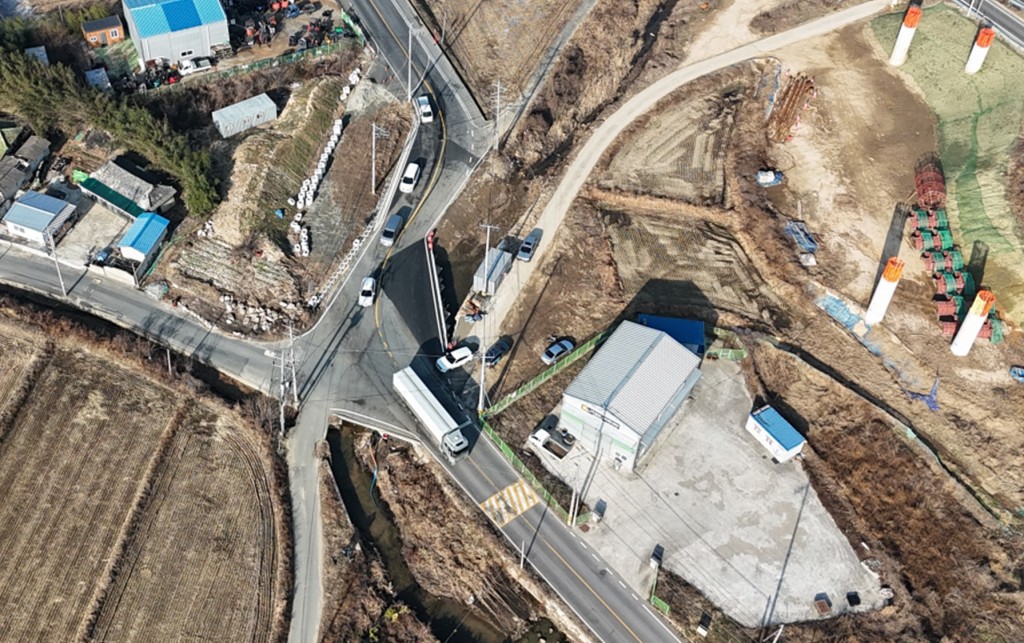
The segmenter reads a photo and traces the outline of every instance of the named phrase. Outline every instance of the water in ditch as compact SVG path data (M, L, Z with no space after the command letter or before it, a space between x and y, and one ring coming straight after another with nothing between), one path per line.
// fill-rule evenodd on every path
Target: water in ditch
M430 595L417 584L402 555L402 542L392 516L385 506L376 506L370 493L371 475L355 458L353 430L347 428L341 431L332 428L328 433L333 475L351 520L364 542L375 547L384 563L397 592L397 598L406 603L421 621L427 623L439 641L451 643L497 643L510 640L504 633L461 603ZM547 620L533 623L530 631L520 640L537 641L541 637L550 642L565 640Z

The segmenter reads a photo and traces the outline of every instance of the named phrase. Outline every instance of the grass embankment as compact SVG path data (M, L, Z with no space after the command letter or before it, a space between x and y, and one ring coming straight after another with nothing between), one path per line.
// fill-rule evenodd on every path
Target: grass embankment
M912 44L908 61L899 69L910 75L938 119L939 151L946 175L950 221L959 242L969 257L978 241L988 248L983 284L991 287L1014 322L1024 322L1024 248L1010 206L1007 175L1010 151L1019 136L1024 107L1024 60L998 39L994 42L981 71L972 76L964 74L964 66L977 30L977 24L945 5L926 9ZM888 52L894 43L901 19L901 14L890 14L873 20L872 26L875 36L883 49Z

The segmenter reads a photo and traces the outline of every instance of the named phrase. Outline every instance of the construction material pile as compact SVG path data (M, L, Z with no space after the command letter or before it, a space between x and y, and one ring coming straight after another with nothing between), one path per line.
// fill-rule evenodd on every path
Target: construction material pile
M907 218L907 227L910 232L910 242L919 253L925 268L931 275L935 285L934 303L943 336L948 337L954 336L977 292L977 286L971 273L965 270L962 252L954 242L945 208L946 191L941 165L935 154L927 154L918 161L915 168L915 183L917 204L911 210ZM997 344L1002 341L1002 325L993 307L978 336Z

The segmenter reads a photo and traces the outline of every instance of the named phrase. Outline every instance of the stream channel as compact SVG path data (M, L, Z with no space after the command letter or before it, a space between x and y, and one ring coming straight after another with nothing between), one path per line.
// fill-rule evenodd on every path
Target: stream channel
M344 431L329 429L327 439L330 447L332 472L349 517L365 545L373 546L380 555L397 593L397 599L407 604L420 621L428 624L434 636L443 643L496 643L513 640L482 617L478 611L462 603L430 595L417 584L402 555L402 541L392 515L383 504L375 504L371 491L372 475L355 459L353 430L346 427ZM519 641L536 641L542 638L550 643L566 639L545 619L531 624L530 629Z

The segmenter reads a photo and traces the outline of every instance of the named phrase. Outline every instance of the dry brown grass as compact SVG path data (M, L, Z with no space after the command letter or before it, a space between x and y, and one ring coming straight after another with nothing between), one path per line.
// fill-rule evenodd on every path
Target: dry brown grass
M0 573L0 603L9 606L6 636L13 640L35 639L73 641L95 595L105 586L108 564L138 496L146 486L145 472L157 453L160 437L168 430L176 402L166 389L140 379L133 373L81 351L57 349L50 367L40 375L0 450L0 495L3 499L0 539L8 562Z
M40 346L33 369L19 386L28 393L10 414L10 435L0 446L0 487L5 498L1 539L12 562L0 572L0 601L9 606L4 635L12 640L70 640L111 636L116 639L163 640L187 633L200 638L237 639L250 620L251 640L280 641L286 636L291 583L289 531L286 474L279 460L271 456L270 438L207 393L202 382L188 373L189 360L175 359L175 374L167 374L162 350L130 334L98 325L99 334L51 311L6 296L0 297L0 336L11 336ZM137 622L121 633L107 634L124 617ZM246 588L244 574L255 580ZM19 354L4 350L0 358Z
M122 563L91 638L98 640L169 640L187 632L214 640L271 640L273 621L276 557L275 517L271 509L271 475L252 436L204 405L196 405L178 424L179 429Z

